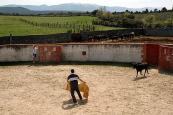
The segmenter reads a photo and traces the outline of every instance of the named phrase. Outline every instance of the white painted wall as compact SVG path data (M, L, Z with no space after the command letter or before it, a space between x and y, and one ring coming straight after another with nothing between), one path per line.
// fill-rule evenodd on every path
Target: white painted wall
M18 48L7 46L9 47L3 46L5 47L1 47L0 50L0 62L8 62L23 61L32 61L32 46L29 46Z
M63 52L62 50L63 56L63 60L66 61L100 61L117 62L142 62L143 46L139 44L120 44L97 44L81 45L77 44L71 45L68 44L63 46ZM86 55L84 56L82 55L82 51L86 51Z
M142 62L142 52L143 46L139 44L96 44L66 44L62 46L62 55L63 61L98 61L117 62ZM0 62L4 62L21 61L32 61L32 46L20 46L20 48L16 48L11 46L0 46ZM86 55L82 55L82 51L86 51Z

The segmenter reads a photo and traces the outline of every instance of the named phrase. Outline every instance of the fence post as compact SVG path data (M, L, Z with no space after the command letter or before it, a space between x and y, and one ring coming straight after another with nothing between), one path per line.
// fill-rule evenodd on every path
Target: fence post
M12 34L10 32L10 46L12 43Z

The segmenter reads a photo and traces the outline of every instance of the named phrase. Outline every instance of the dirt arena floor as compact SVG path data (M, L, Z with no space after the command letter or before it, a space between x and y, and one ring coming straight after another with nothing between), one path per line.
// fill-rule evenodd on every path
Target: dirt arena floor
M0 115L173 115L173 75L169 74L159 74L157 69L150 69L150 73L146 78L140 75L138 79L135 79L136 72L133 68L129 67L124 67L112 65L77 65L37 66L20 65L16 66L0 66ZM88 104L87 102L77 104L75 107L72 103L70 93L64 89L67 77L71 68L74 68L81 78L86 81L90 88L90 92Z

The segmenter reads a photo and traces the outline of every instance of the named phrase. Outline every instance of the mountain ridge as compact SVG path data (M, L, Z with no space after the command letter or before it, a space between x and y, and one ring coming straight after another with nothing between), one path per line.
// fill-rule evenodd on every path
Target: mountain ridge
M72 3L64 3L66 4L52 5L15 5L15 4L0 6L3 7L21 7L25 8L29 10L36 11L79 11L84 12L88 11L90 12L94 10L99 9L101 7L105 7L107 11L114 12L114 11L118 12L122 12L126 10L133 11L133 12L136 11L144 11L146 9L150 10L154 10L156 8L152 7L136 8L131 8L116 6L104 6L93 4L88 4ZM160 9L162 8L158 8L156 9Z

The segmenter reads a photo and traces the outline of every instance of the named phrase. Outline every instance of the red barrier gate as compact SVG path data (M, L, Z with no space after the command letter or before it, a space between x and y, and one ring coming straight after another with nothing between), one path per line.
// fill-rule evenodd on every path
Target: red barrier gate
M145 44L144 47L144 58L143 56L144 60L143 61L148 63L149 64L154 65L158 65L158 63L159 57L158 59L159 55L159 45L157 44Z
M160 46L160 50L159 53L160 51L159 60L159 71L166 71L173 72L173 46Z
M40 45L38 46L39 52L39 61L42 62L60 62L61 60L61 46L51 45Z

